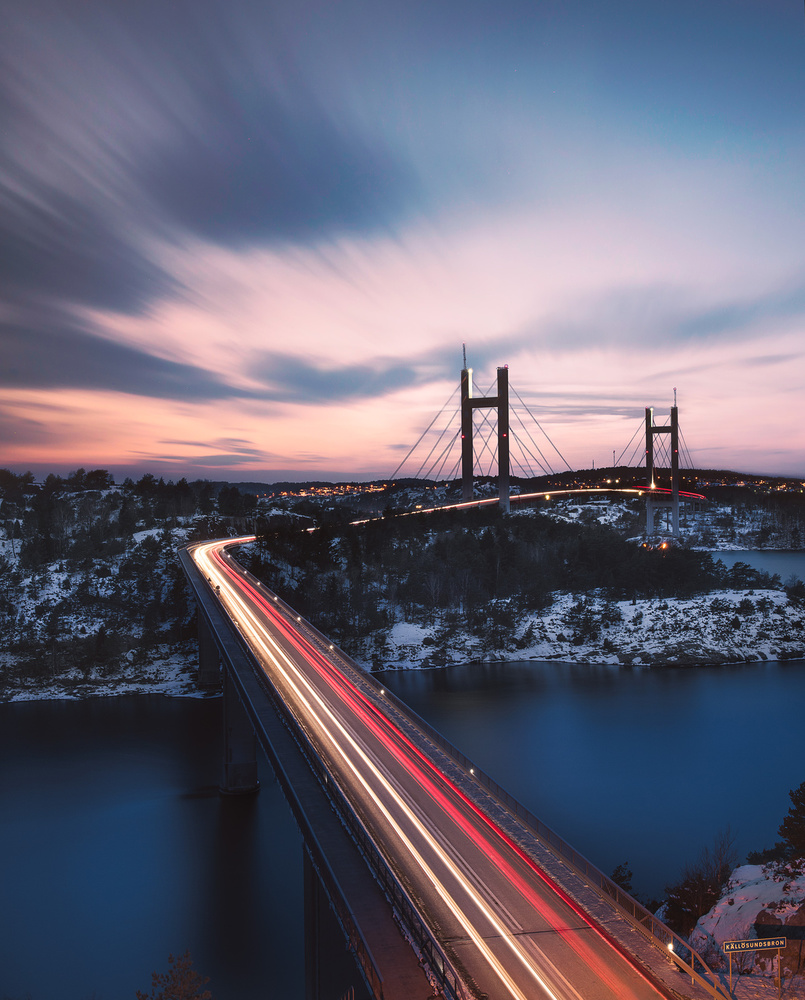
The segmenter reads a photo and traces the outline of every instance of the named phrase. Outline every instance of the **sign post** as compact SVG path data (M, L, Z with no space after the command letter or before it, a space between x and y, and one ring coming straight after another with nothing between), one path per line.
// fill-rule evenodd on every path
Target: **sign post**
M787 946L787 938L783 936L770 938L725 941L722 947L724 952L729 954L729 976L730 980L729 989L732 994L732 959L733 953L771 949L776 949L778 953L777 977L778 981L778 999L781 995L782 970L781 963L781 950Z

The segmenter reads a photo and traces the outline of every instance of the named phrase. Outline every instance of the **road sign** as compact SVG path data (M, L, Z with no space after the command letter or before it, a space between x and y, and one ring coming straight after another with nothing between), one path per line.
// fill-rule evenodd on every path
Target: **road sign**
M743 940L725 941L722 946L724 953L752 951L756 950L785 948L787 944L787 937L775 937L769 938Z

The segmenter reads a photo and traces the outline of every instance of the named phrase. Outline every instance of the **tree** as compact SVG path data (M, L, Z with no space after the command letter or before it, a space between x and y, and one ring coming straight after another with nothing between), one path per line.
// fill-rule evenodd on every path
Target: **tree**
M683 936L690 934L700 917L707 913L716 903L738 860L731 831L728 827L717 834L712 848L705 847L696 862L684 866L681 879L678 883L666 887L665 919L670 928Z
M176 957L169 955L170 972L164 973L152 972L152 986L150 994L137 990L136 995L137 1000L212 1000L212 994L203 988L209 979L192 968L192 959L188 950L183 955Z
M788 792L792 804L778 831L784 842L794 857L805 857L805 781L796 788Z
M611 875L611 879L628 893L633 894L634 892L632 884L633 872L629 866L629 862L626 861L616 866Z

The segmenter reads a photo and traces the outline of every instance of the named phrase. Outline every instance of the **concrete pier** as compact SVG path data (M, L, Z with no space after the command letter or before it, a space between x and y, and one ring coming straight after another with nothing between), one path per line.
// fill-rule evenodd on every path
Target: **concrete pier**
M220 654L208 624L203 614L199 610L198 615L199 674L198 681L200 688L217 689L221 687L221 671Z
M250 794L259 790L259 783L257 761L257 738L252 723L244 709L228 670L223 670L223 707L224 751L223 772L220 790L222 794L235 795Z
M341 1000L345 997L355 1000L371 1000L371 996L351 952L345 943L344 932L332 910L328 896L311 861L307 850L303 850L305 953L305 1000Z

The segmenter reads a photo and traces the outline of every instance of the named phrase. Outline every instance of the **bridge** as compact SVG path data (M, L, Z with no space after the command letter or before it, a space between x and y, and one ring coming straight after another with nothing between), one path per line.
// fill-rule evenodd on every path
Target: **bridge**
M535 466L542 474L555 475L554 471L520 412L524 412L531 424L571 472L569 464L525 402L510 384L508 366L497 367L495 391L481 392L474 379L472 368L468 368L465 347L464 364L459 377L457 414L451 407L457 392L452 394L389 478L393 481L421 449L427 455L421 460L415 457L410 478L440 479L444 472L449 482L460 470L462 495L462 505L473 505L473 478L476 471L491 476L495 467L498 484L498 505L507 513L512 502L535 498L539 494L511 495L510 481L513 471L526 480L536 478ZM705 496L680 490L680 446L687 452L679 422L679 412L674 388L674 404L671 408L668 424L655 424L653 407L645 407L645 415L618 459L613 449L613 470L645 430L645 450L639 440L629 462L634 461L639 453L645 466L645 487L638 491L646 507L646 538L650 542L663 533L657 523L659 514L664 511L668 514L667 533L678 539L680 535L680 503L706 501ZM659 479L663 470L667 475L668 487L660 486ZM448 422L442 426L437 423L446 413ZM610 493L638 492L613 488ZM497 418L493 422L487 415L491 409ZM477 413L481 418L478 429L474 418ZM511 406L512 395L520 408ZM480 438L480 448L476 449L476 438Z
M689 946L529 812L290 607L238 564L230 550L253 537L198 543L179 553L182 566L195 594L199 610L200 680L223 685L225 752L221 785L223 793L250 793L258 788L257 747L260 743L302 830L306 853L306 909L309 1000L345 1000L364 996L386 1000L500 998L566 1000L644 1000L660 997L727 997L726 987ZM328 966L322 928L331 912L356 962L347 971Z

